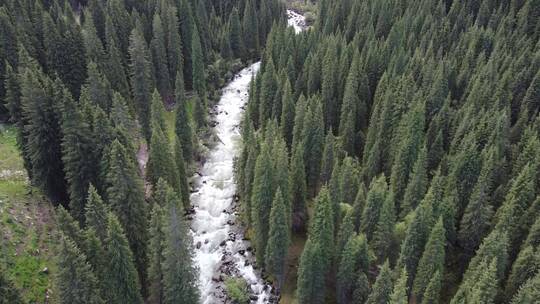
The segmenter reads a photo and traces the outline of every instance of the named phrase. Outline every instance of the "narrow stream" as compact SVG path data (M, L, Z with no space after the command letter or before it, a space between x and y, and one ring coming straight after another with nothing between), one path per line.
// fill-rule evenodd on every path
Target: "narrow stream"
M260 61L238 72L233 79L222 91L222 95L215 109L216 114L213 119L216 123L214 131L219 140L209 153L207 159L200 172L194 179L195 192L191 195L191 201L194 207L194 212L191 227L195 250L195 261L199 269L199 284L201 295L201 304L227 303L224 287L224 279L231 276L241 277L245 279L249 286L251 303L272 303L276 301L270 286L261 277L261 272L253 267L255 260L249 241L244 240L243 234L244 230L236 219L236 203L234 199L236 191L236 186L234 182L233 161L239 152L241 139L238 127L241 121L243 109L248 99L248 93L249 85L253 75L259 70ZM294 27L296 32L301 31L306 21L302 16L291 11L287 11L289 25Z

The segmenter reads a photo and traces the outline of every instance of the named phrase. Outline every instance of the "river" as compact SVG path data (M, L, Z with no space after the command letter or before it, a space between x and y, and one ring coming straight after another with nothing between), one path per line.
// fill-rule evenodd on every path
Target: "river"
M201 296L201 304L227 303L224 287L224 279L231 276L242 277L249 284L251 303L271 303L276 301L271 286L262 279L260 271L252 267L255 261L249 241L244 240L242 228L237 220L235 196L236 190L233 167L235 158L240 151L241 139L238 127L241 121L244 107L248 99L248 92L250 81L259 69L261 62L257 62L237 73L232 80L222 91L222 95L214 110L216 114L212 119L215 123L214 132L219 139L208 153L206 161L194 179L195 192L191 196L191 201L194 208L191 225L195 251L194 259L199 270L199 285ZM287 11L288 22L289 26L293 26L296 32L300 32L303 28L305 23L304 17L291 11Z

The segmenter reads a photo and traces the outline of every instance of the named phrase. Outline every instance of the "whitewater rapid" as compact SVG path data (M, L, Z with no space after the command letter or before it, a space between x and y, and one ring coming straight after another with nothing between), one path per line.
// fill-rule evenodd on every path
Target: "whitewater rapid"
M249 241L244 240L242 228L237 226L241 224L237 218L235 197L236 185L234 181L234 160L240 151L241 141L239 126L241 120L244 107L248 99L248 91L250 82L259 69L260 61L238 72L233 79L222 91L222 95L214 110L216 114L213 119L215 123L214 132L218 139L215 145L208 154L206 162L194 178L194 187L195 191L191 196L191 200L194 210L191 227L195 251L194 259L199 270L199 285L201 296L201 303L205 304L226 303L226 297L223 280L231 276L241 277L247 282L251 292L251 303L270 303L273 299L271 286L262 279L260 271L252 267L255 262ZM304 17L293 12L287 11L290 26L294 27L296 32L301 31L304 24Z

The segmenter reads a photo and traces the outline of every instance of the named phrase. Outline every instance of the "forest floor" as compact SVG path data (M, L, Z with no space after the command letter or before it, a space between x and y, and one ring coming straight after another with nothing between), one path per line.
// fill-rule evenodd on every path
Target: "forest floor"
M0 231L2 231L0 238L0 265L7 271L7 275L21 291L24 299L30 303L49 303L52 273L55 268L52 250L54 244L56 228L53 215L54 211L51 205L40 192L29 184L28 180L19 151L16 145L16 133L14 128L10 126L0 125L0 187Z

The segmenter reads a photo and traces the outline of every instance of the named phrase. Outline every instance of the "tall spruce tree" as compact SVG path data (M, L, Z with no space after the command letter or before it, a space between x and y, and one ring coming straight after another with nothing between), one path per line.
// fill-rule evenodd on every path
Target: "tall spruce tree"
M131 86L135 112L136 112L144 134L147 140L149 140L151 136L150 114L151 94L153 90L152 82L150 54L146 41L142 32L136 28L133 29L129 38L130 72L130 82Z
M324 124L322 110L322 105L317 97L310 101L309 110L305 117L302 134L304 150L304 161L306 168L306 174L308 195L312 197L316 194L320 172L324 140Z
M198 94L200 96L204 98L206 94L205 65L204 64L203 49L202 51L201 41L197 27L193 27L193 32L191 38L191 54L192 64L191 62L192 70L193 88Z
M193 264L192 240L189 233L188 228L182 217L183 214L181 201L171 188L165 191L166 203L164 207L164 246L162 267L163 271L163 285L164 299L163 303L171 304L174 303L183 303L194 304L199 302L199 292L196 283L197 274Z
M108 270L105 279L107 288L106 293L107 302L112 303L122 303L126 302L133 303L144 303L140 291L141 287L135 265L135 260L121 225L117 218L111 213L109 213L108 220L108 227L107 238L105 241L107 268Z
M407 283L408 279L407 278L407 272L405 268L401 271L401 272L399 277L394 286L394 288L390 298L389 304L407 304L409 303L407 290L408 292Z
M390 301L393 290L392 274L390 268L389 263L387 260L380 269L379 273L375 282L373 285L372 290L365 304L370 304L387 303Z
M442 217L439 219L433 228L430 235L421 258L419 262L412 290L418 301L421 301L426 290L431 281L433 273L437 273L442 274L444 269L445 253L445 246L446 240Z
M143 183L133 159L129 155L125 147L116 139L112 144L111 150L109 154L109 169L106 176L108 187L106 191L108 200L112 210L118 218L126 234L141 280L144 282L146 267L147 217Z
M272 208L270 213L268 243L266 247L265 260L265 269L276 278L277 284L278 287L282 287L285 279L285 264L290 240L288 219L290 218L290 208L284 201L281 189L278 187L272 204Z
M98 287L98 282L89 263L87 262L85 254L81 252L74 242L64 235L60 242L60 248L58 258L58 272L55 279L58 292L59 303L85 303L94 304L105 303L100 296L100 291Z
M62 131L63 135L62 142L62 158L66 179L68 183L68 190L70 198L70 209L75 218L82 222L84 219L84 208L88 191L89 184L96 180L99 168L96 162L96 158L94 154L94 143L90 127L81 114L67 89L63 89L58 97L61 98L62 124Z
M176 75L176 84L175 88L176 106L175 133L180 142L182 148L184 161L189 165L194 156L194 143L192 127L190 121L188 114L187 107L187 101L185 97L184 84L184 79L182 73L178 72Z
M109 206L104 203L101 197L94 186L90 185L88 190L88 194L86 203L85 208L85 220L86 226L92 228L101 241L105 241L107 234L107 215L109 211Z
M297 287L297 295L298 303L311 303L320 304L324 303L325 287L325 273L323 265L322 254L321 248L319 244L310 239L306 243L300 259L300 263L298 272Z

